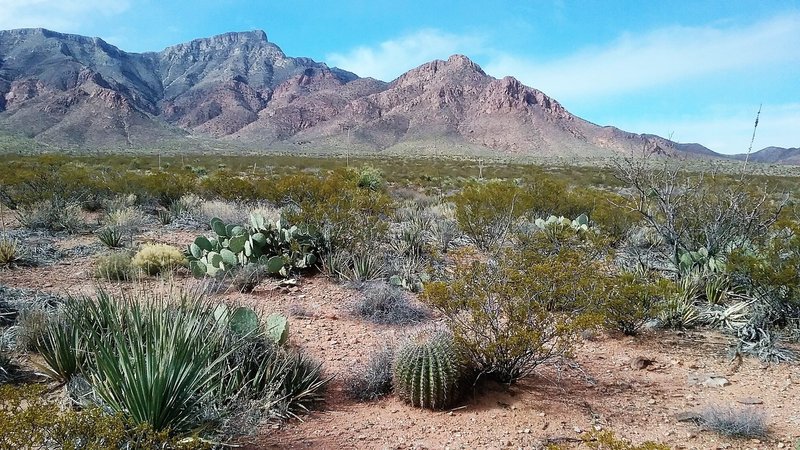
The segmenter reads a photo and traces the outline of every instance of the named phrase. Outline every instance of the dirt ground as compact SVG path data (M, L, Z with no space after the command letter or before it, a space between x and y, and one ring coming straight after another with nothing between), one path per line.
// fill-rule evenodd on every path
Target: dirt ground
M397 448L431 449L516 448L540 448L551 442L570 448L588 448L579 442L580 435L588 430L608 430L635 443L651 440L684 449L783 448L792 450L800 436L800 365L766 364L754 359L729 359L728 338L718 333L653 331L634 338L597 334L577 343L573 363L544 367L534 376L512 386L489 384L475 388L466 385L463 403L448 411L430 411L413 408L392 397L369 403L357 403L345 398L342 381L356 365L364 362L379 344L395 341L410 329L370 324L349 313L355 292L319 276L301 279L298 287L282 289L274 279L264 282L251 294L228 294L229 299L252 305L267 313L280 312L290 315L290 344L304 348L323 363L327 374L333 377L324 408L298 420L263 427L260 433L244 444L249 449L296 448L342 449ZM39 289L60 293L91 293L97 285L92 275L94 255L65 258L52 266L0 270L0 283L13 287ZM710 406L748 408L765 415L770 429L770 436L759 440L723 438L688 421L678 421L679 414L695 412ZM143 240L151 239L184 247L198 232L160 232L143 236ZM57 240L60 249L97 242L94 236L86 235ZM175 283L193 282L186 273L177 274Z

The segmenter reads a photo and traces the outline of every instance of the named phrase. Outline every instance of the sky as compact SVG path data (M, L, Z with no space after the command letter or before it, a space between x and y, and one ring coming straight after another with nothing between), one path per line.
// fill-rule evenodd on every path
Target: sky
M683 143L697 142L722 153L744 153L750 145L757 111L761 109L753 150L769 146L800 147L800 0L652 0L592 0L396 1L373 0L283 1L255 0L0 0L0 29L42 27L57 31L100 37L128 52L158 51L170 45L226 32L260 29L289 56L304 56L366 76L389 81L410 69L434 59L446 59L453 54L465 54L494 77L513 76L559 101L571 112L598 125L612 125L631 132L656 134Z

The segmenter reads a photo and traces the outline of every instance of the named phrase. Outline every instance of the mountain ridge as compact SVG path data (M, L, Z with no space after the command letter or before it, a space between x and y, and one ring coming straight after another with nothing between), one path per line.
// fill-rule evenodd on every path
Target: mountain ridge
M641 150L679 156L724 157L698 144L678 144L654 135L629 133L611 126L599 126L570 113L556 100L510 76L498 79L488 75L464 54L429 62L406 72L389 83L368 78L303 57L289 57L260 30L226 33L170 46L158 52L128 53L101 39L40 29L0 30L0 129L13 130L49 146L132 149L156 146L163 142L200 137L258 148L275 148L293 151L351 148L361 152L379 152L416 144L424 153L426 146L469 147L504 156L611 156Z

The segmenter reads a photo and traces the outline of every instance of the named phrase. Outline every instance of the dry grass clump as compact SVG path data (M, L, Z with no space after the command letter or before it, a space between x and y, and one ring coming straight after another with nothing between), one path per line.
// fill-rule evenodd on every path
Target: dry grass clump
M725 436L743 438L754 438L767 436L768 428L766 422L766 415L761 411L750 408L741 408L710 406L700 412L700 416L703 427L709 430Z
M186 264L186 260L184 255L178 248L165 244L144 244L132 259L132 264L150 275L157 275L169 271Z
M390 393L392 388L392 363L394 356L393 348L387 346L383 346L373 353L364 365L354 369L353 373L345 381L345 392L349 398L360 401L369 401L378 399Z

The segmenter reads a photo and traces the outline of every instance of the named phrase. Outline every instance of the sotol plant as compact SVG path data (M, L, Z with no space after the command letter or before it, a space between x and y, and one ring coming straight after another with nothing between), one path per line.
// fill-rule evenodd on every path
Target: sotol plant
M395 390L398 396L414 406L433 409L444 409L457 400L459 383L463 377L466 369L463 356L456 345L450 332L425 330L413 336L397 349L394 367L394 376Z

